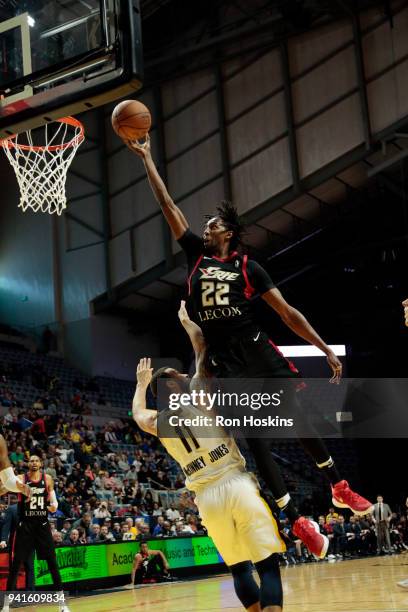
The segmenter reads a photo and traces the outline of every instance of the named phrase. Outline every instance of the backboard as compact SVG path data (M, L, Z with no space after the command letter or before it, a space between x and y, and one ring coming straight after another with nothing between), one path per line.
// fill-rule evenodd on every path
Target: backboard
M142 59L139 0L0 0L0 138L29 129L68 115L79 113L125 96L141 87L142 81Z

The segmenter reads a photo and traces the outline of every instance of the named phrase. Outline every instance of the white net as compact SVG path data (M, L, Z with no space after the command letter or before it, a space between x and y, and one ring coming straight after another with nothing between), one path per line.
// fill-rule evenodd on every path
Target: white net
M35 212L40 211L60 215L66 207L66 193L65 189L67 172L78 148L84 139L82 123L70 117L50 124L46 124L44 130L44 144L40 146L34 144L32 130L1 141L4 150L15 172L20 190L20 199L19 206L24 212L29 208Z

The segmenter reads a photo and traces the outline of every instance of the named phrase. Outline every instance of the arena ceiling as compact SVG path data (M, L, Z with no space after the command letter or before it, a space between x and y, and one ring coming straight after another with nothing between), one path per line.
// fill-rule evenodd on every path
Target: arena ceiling
M146 84L172 78L190 71L199 69L219 60L250 50L258 50L270 47L291 36L323 25L329 22L373 6L378 6L385 16L391 16L390 0L193 0L141 0Z

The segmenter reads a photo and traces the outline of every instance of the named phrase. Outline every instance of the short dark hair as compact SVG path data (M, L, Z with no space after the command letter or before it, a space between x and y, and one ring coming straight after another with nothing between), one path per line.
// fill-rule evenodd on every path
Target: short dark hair
M228 230L233 232L233 236L230 242L231 249L236 249L242 242L242 236L244 232L244 225L241 223L237 209L232 203L231 201L226 200L222 200L219 206L216 207L216 216L220 218L227 229ZM206 218L211 218L211 216L207 216Z
M158 392L157 388L158 382L157 384L158 379L165 378L171 378L171 377L167 372L168 367L161 367L154 372L150 383L150 389L152 393L152 394L156 399Z

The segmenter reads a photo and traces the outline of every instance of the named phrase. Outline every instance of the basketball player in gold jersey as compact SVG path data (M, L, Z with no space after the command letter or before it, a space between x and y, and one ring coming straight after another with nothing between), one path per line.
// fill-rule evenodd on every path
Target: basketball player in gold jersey
M245 468L245 461L233 439L220 428L209 425L208 437L202 437L191 427L175 429L176 436L160 438L167 451L180 465L186 477L186 486L195 493L201 517L224 560L232 572L236 594L245 608L251 612L265 611L278 612L282 610L282 588L277 553L285 551L285 547L270 509L260 495L257 483ZM140 428L157 437L157 411L146 409L146 390L150 383L153 393L157 393L157 379L162 377L167 393L183 393L194 387L197 382L200 388L208 374L206 367L206 344L200 328L190 320L182 301L179 317L191 340L196 358L196 372L189 386L184 376L173 368L160 368L153 378L150 359L141 359L137 368L137 385L133 403L133 415ZM191 419L204 413L206 407L189 405L178 411L178 416ZM254 563L260 578L260 589L254 580L250 560Z

